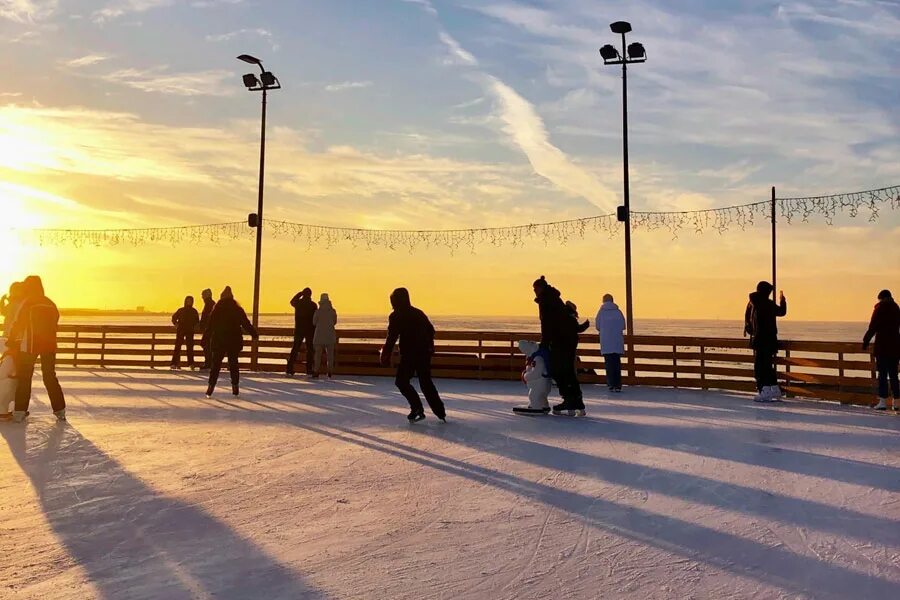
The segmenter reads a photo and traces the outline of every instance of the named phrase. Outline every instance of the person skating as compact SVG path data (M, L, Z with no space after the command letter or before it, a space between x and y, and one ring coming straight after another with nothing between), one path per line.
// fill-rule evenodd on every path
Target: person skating
M314 355L314 343L313 339L314 333L313 317L317 309L317 305L312 299L312 290L307 287L293 297L290 302L295 311L295 321L294 340L287 364L286 373L289 377L295 374L295 363L301 347L305 342L306 348L306 359L305 366L307 375L312 375L313 371L312 366Z
M550 357L550 375L556 382L563 401L553 407L553 414L586 415L582 392L578 381L576 367L576 352L580 326L569 307L563 302L560 292L546 281L542 275L533 285L535 301L538 305L541 328L541 340L540 347L549 351Z
M11 284L8 294L4 294L0 300L0 314L3 318L3 338L8 339L11 328L23 299L23 282L15 282Z
M198 328L202 340L207 329L211 313L215 306L215 302L213 299L211 289L207 288L201 292L201 297L203 301L203 307ZM212 356L209 344L200 343L204 354L204 362L200 369L202 371L210 368Z
M432 411L442 422L446 422L446 410L431 376L431 362L434 351L435 329L423 311L412 306L407 288L398 288L389 296L393 311L389 317L388 334L380 356L382 366L389 366L392 353L395 345L399 339L400 351L400 363L397 369L395 381L396 386L407 400L411 409L408 418L411 423L425 418L423 405L418 393L411 384L412 377L417 375L422 392Z
M57 335L60 315L56 305L46 296L40 276L29 276L23 283L23 299L10 331L8 346L15 348L17 383L13 421L22 422L28 413L32 389L32 380L36 362L40 359L42 377L53 412L59 421L66 421L66 404L64 394L56 373Z
M750 345L754 352L754 372L758 394L753 400L757 402L778 402L782 394L778 384L774 361L778 350L777 327L776 319L787 315L787 303L783 292L780 293L780 299L778 304L770 298L774 287L768 282L762 281L757 284L757 290L749 295L749 301L745 311L745 320L744 333L750 337Z
M234 298L231 288L226 286L210 316L209 325L204 335L204 342L209 344L212 352L212 360L207 391L207 397L211 397L215 389L223 361L227 357L231 380L233 396L239 396L239 355L243 347L243 332L247 332L254 339L258 338L258 333L249 320L244 310Z
M621 392L622 388L621 377L621 359L624 354L624 331L626 327L626 321L622 312L616 304L611 294L604 294L603 302L596 316L595 325L600 337L600 350L604 360L608 389L615 393Z
M863 350L867 350L874 336L874 343L873 353L875 357L878 376L878 402L874 409L878 410L886 410L889 391L893 399L893 411L900 411L900 378L898 378L898 363L900 363L900 308L893 298L890 290L882 290L878 295L878 301L873 311L868 328L863 339Z
M12 420L17 384L15 363L12 350L6 347L5 342L0 342L3 352L0 356L0 421L7 421Z
M189 369L195 368L194 351L194 337L196 329L200 321L200 317L197 311L194 307L194 300L193 296L186 296L183 307L179 308L173 315L171 320L176 329L176 339L171 364L171 369L180 369L180 363L182 346L186 344L186 351Z
M335 348L337 341L336 326L338 317L327 293L322 293L320 299L319 306L313 316L314 335L313 333L314 356L313 371L312 377L318 378L320 371L322 353L326 352L326 372L329 379L333 377L335 358Z

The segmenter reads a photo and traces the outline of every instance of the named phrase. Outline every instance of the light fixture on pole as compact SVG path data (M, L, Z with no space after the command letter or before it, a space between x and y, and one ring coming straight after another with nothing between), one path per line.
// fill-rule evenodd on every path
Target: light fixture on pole
M265 151L267 94L269 90L281 89L280 82L271 72L265 70L261 60L250 55L242 54L237 59L250 64L257 65L260 69L260 76L251 73L243 76L243 82L248 91L262 91L262 107L258 196L258 208L256 213L251 213L248 217L248 226L257 228L252 323L255 329L259 324L260 280L263 229ZM252 350L251 367L255 370L258 366L258 342L254 340Z
M629 180L627 103L627 64L646 62L646 53L642 44L636 42L626 46L625 35L632 30L630 23L623 21L611 23L610 28L613 33L621 35L621 52L612 45L604 45L599 51L604 61L604 65L621 65L623 84L623 161L624 183L624 204L617 209L618 220L625 224L625 265L626 287L626 311L627 333L629 340L628 370L629 376L633 381L636 374L633 343L634 333L632 278L631 233Z

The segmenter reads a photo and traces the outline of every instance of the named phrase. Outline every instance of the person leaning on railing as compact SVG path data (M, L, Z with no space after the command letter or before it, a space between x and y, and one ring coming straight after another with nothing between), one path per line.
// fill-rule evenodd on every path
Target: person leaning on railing
M882 290L878 295L878 302L875 306L869 325L863 339L863 350L867 350L873 337L875 341L873 351L876 361L876 367L878 375L878 403L875 407L876 410L886 410L889 392L888 385L889 380L893 399L893 411L900 411L900 379L898 379L898 363L900 363L900 308L894 300L889 290Z

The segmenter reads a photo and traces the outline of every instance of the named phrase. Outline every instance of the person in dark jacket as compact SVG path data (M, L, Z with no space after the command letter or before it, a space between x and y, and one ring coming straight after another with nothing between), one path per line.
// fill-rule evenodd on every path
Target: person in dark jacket
M423 311L412 306L408 290L404 288L398 288L389 296L393 311L389 317L388 334L380 356L382 366L389 366L394 347L399 339L400 349L400 363L396 373L395 384L409 403L411 409L408 418L412 423L425 418L424 410L420 397L411 383L412 377L417 375L423 393L434 415L444 423L446 419L446 410L431 376L431 362L434 351L435 329Z
M24 280L22 290L23 298L10 331L8 346L16 348L16 370L18 381L15 397L14 421L19 422L23 421L28 412L32 389L32 379L36 362L40 360L43 381L55 416L60 421L66 421L66 404L64 394L56 373L57 334L60 315L56 305L46 296L40 277L30 276Z
M576 353L579 332L582 328L577 319L577 314L563 302L560 292L546 281L542 275L533 285L535 301L538 305L541 328L541 337L540 348L548 350L550 355L549 371L551 376L556 382L563 401L552 408L555 415L567 412L570 416L577 414L583 416L585 412L582 392L577 378L576 363Z
M188 363L188 367L192 369L195 367L194 352L194 339L195 331L200 320L200 316L194 306L194 298L191 296L186 296L183 307L179 308L172 316L172 322L176 329L176 337L175 346L171 363L171 369L180 369L180 364L181 352L182 346L186 344Z
M878 391L879 401L875 408L879 410L887 410L888 386L889 381L893 399L893 411L900 411L900 379L898 379L898 364L900 364L900 308L893 298L890 290L882 290L878 295L879 302L875 306L869 325L863 339L863 349L867 350L873 337L875 338L873 353L875 357L878 376Z
M203 307L198 328L202 339L208 327L209 319L216 303L213 299L211 290L208 288L202 291L201 296L203 303ZM204 353L204 362L200 370L209 369L212 361L211 350L207 344L200 343Z
M759 402L776 402L780 400L781 392L777 380L774 361L778 349L777 328L776 318L787 315L787 303L782 291L778 305L770 297L774 289L770 283L762 281L757 284L757 290L749 295L749 301L745 311L745 319L744 334L750 337L750 345L754 352L754 372L758 394L753 400Z
M249 320L244 310L234 298L231 288L226 286L210 316L209 325L204 335L204 342L209 344L212 352L212 359L207 392L207 397L211 397L215 389L223 360L227 357L231 379L233 396L239 396L239 366L238 359L243 346L243 332L247 332L254 339L258 338L258 333Z
M293 345L288 360L286 372L287 376L293 376L295 372L295 363L301 347L305 342L306 348L306 359L305 366L307 375L313 375L314 339L315 327L313 323L313 317L318 307L312 299L312 290L307 287L293 297L290 303L295 310L295 328Z

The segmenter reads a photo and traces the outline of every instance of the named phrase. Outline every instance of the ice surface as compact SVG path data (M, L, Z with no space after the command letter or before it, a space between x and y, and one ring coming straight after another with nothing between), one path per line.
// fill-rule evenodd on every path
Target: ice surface
M245 378L242 398L233 400L226 388L208 401L200 374L179 373L63 371L70 423L55 424L39 382L28 425L0 424L0 595L20 599L467 598L674 598L844 598L888 600L900 595L900 417L861 408L802 402L758 406L742 395L634 388L612 398L601 388L585 388L589 418L514 416L510 408L527 403L525 386L516 383L440 381L450 422L443 426L432 417L412 427L406 423L407 406L388 380L368 379L311 382L263 375Z

